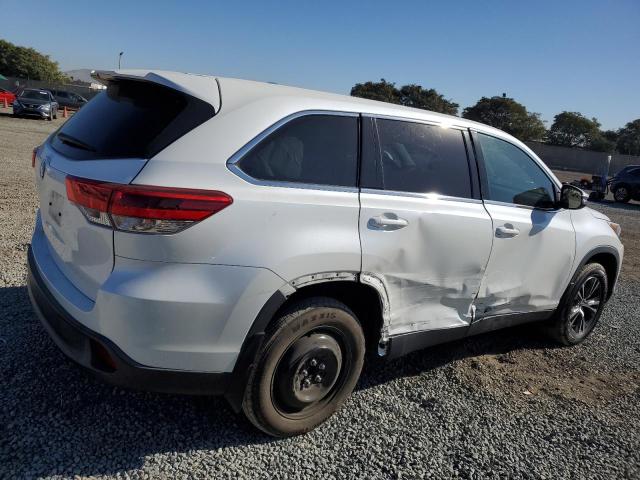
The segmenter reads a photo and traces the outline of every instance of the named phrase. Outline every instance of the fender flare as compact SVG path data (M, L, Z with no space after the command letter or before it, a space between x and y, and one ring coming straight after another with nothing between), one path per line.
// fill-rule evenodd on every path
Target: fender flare
M607 296L607 300L610 298L614 290L618 280L621 268L620 255L617 249L608 245L603 245L590 249L584 256L574 271L573 275L565 291L568 291L575 283L578 273L588 262L592 258L596 255L602 253L612 254L615 258L616 267L615 274L608 291Z

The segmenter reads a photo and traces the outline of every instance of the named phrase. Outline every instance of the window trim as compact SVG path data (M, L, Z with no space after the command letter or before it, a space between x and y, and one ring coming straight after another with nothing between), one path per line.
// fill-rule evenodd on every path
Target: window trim
M507 139L478 130L473 129L469 129L477 161L478 170L480 179L481 196L484 203L496 205L501 205L533 210L548 211L560 211L561 207L554 207L544 208L510 202L506 202L494 200L485 197L485 193L488 189L488 180L485 166L484 155L479 140L478 135L480 134L488 136L504 142L518 149L538 167L543 174L550 182L553 188L554 200L557 204L561 187L556 180L549 175L544 165L520 147Z
M434 199L439 199L451 201L471 201L471 203L482 200L480 188L480 183L473 171L477 169L475 160L468 136L468 128L448 123L446 128L461 131L462 142L466 155L468 170L467 169L470 191L470 197L465 197L446 195L434 192L412 192L400 190L386 190L383 185L377 188L373 187L368 187L358 184L363 193L376 194L374 193L417 198ZM407 123L415 123L424 125L444 128L443 125L447 122L439 122L415 119L407 117L403 117L387 115L381 115L362 113L363 122L368 119L372 121L373 136L374 146L378 156L381 155L380 137L377 120L384 120L399 121ZM359 178L364 165L364 158L360 157L360 171ZM380 164L379 157L376 161L376 169ZM364 141L364 134L361 134L361 141Z
M322 115L341 116L359 118L360 114L356 112L325 110L306 110L291 114L279 120L260 133L241 148L228 159L226 163L227 167L231 172L245 181L251 184L259 186L293 188L312 190L319 190L339 192L359 193L360 148L358 145L358 152L356 178L356 185L352 187L334 185L318 184L299 182L292 182L260 179L253 177L245 172L240 168L239 163L247 154L263 140L270 135L294 120L307 116ZM361 134L359 126L358 128L358 137L357 141L359 146Z

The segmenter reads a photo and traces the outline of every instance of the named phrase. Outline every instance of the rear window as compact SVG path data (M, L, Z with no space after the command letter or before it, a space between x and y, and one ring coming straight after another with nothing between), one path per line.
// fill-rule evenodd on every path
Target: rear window
M73 159L140 158L150 158L180 137L212 117L215 113L213 106L199 99L160 85L148 82L127 80L111 82L106 89L95 97L71 117L52 138L52 146L62 154Z

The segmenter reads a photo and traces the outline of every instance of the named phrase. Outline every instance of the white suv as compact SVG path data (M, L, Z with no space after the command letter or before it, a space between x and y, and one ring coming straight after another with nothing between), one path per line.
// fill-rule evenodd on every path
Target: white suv
M33 306L62 352L104 379L118 384L159 391L225 395L237 412L242 409L255 425L271 435L284 436L306 432L324 421L346 400L357 382L367 345L389 359L423 347L529 321L541 321L564 345L579 343L592 331L616 283L623 254L619 226L585 206L582 191L559 182L529 148L504 132L460 118L354 98L250 81L156 71L94 72L109 87L77 113L34 152L33 160L40 206L29 255L29 287Z

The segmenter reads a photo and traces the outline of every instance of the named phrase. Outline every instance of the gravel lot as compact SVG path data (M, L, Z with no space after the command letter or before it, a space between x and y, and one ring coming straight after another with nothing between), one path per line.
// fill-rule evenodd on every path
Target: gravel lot
M595 205L621 224L628 254L619 289L595 332L585 344L572 348L557 348L531 326L495 333L426 350L393 362L369 361L354 396L334 418L314 432L294 439L274 440L257 433L222 400L130 392L102 384L65 359L44 332L31 310L25 286L25 260L36 208L29 151L63 121L13 120L0 108L0 262L0 478L71 477L126 478L209 478L213 477L282 478L422 478L426 477L501 478L640 478L640 285L639 281L640 206Z

